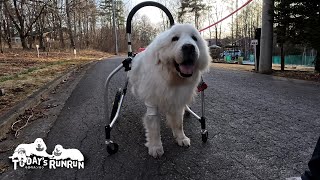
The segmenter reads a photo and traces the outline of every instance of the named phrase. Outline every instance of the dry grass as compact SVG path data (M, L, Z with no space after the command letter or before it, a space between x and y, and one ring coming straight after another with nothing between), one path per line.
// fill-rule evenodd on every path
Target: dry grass
M272 75L282 77L298 79L320 82L320 73L314 72L314 68L312 67L298 66L287 66L285 67L285 71L280 71L280 65L273 65L272 67L273 71ZM237 64L217 63L212 63L211 66L214 67L218 68L236 70L253 72L254 70L254 66L252 65L241 65Z
M85 50L77 52L77 56L74 56L72 52L50 52L47 56L47 53L41 53L38 59L36 51L23 51L18 49L0 55L0 88L5 90L5 95L0 97L0 115L8 110L18 102L26 98L45 84L64 73L70 69L92 61L97 60L103 57L107 57L111 56L110 54L92 50Z
M225 69L237 70L248 71L253 71L254 67L255 66L249 65L243 65L235 64L219 63L211 63L212 68L213 67Z

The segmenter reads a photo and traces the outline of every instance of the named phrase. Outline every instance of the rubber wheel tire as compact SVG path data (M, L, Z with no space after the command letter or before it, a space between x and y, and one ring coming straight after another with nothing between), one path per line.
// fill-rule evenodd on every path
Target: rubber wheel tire
M110 155L114 154L118 152L119 146L117 143L113 143L113 142L107 145L107 151Z
M202 142L206 143L208 139L208 132L207 130L204 134L200 134L202 135Z
M186 117L190 117L191 112L190 114L190 112L185 110L184 116Z
M111 114L110 117L110 122L112 121L117 111L119 104L122 92L120 88L116 93L112 108Z

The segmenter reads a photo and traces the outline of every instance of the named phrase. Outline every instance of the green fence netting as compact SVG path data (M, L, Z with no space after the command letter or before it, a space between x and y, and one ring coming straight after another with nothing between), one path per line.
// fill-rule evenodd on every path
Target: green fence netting
M295 55L287 55L289 56L285 56L285 64L292 65L298 65L309 66L313 66L313 61L314 63L315 56L311 56ZM281 64L281 57L279 56L273 56L273 63L276 64Z
M310 66L314 66L313 61L314 63L315 56L311 56L295 55L289 55L285 56L285 64L288 65L297 65ZM273 64L281 64L281 57L279 56L273 56ZM252 63L254 60L254 55L252 54L250 54L249 59Z

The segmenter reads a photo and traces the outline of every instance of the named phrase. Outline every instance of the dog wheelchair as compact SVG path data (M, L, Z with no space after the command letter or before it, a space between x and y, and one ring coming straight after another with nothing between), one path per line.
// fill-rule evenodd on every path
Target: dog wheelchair
M105 82L105 89L106 89L104 97L105 100L106 110L105 116L108 121L107 125L105 127L105 134L106 138L105 143L107 146L107 151L110 155L114 154L118 151L119 145L111 140L111 131L116 122L119 117L121 107L124 101L124 98L127 92L128 80L129 80L127 76L124 86L117 91L115 95L110 115L109 117L109 110L108 101L109 99L108 94L109 83L113 76L123 68L127 72L131 70L131 64L134 60L134 56L132 52L131 39L131 22L134 15L137 11L143 7L148 6L154 6L160 8L168 17L170 22L170 26L174 26L174 21L172 15L166 7L159 3L151 1L147 1L139 4L134 7L130 12L127 19L126 25L126 29L128 45L128 58L122 61L122 63L111 72L107 78ZM206 83L204 82L201 76L201 80L198 85L197 89L201 94L201 117L194 112L187 106L185 108L185 115L187 116L191 114L197 119L198 119L201 125L201 135L203 143L207 142L208 136L208 132L206 129L205 106L204 99L204 91L207 87Z

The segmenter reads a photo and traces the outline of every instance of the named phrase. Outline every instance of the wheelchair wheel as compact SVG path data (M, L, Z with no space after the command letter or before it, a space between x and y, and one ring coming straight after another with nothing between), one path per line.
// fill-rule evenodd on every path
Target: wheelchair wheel
M111 142L111 143L107 145L107 152L111 155L117 153L118 149L119 149L119 145L116 143Z
M191 113L185 109L184 113L184 117L190 117ZM189 108L191 109L190 106Z
M207 142L208 138L208 131L207 131L203 134L201 134L202 138L202 142L205 143Z
M190 113L191 114L189 111L185 111L184 116L186 117L190 117Z
M112 108L110 119L111 122L115 116L116 113L118 108L122 92L121 87L116 93Z

